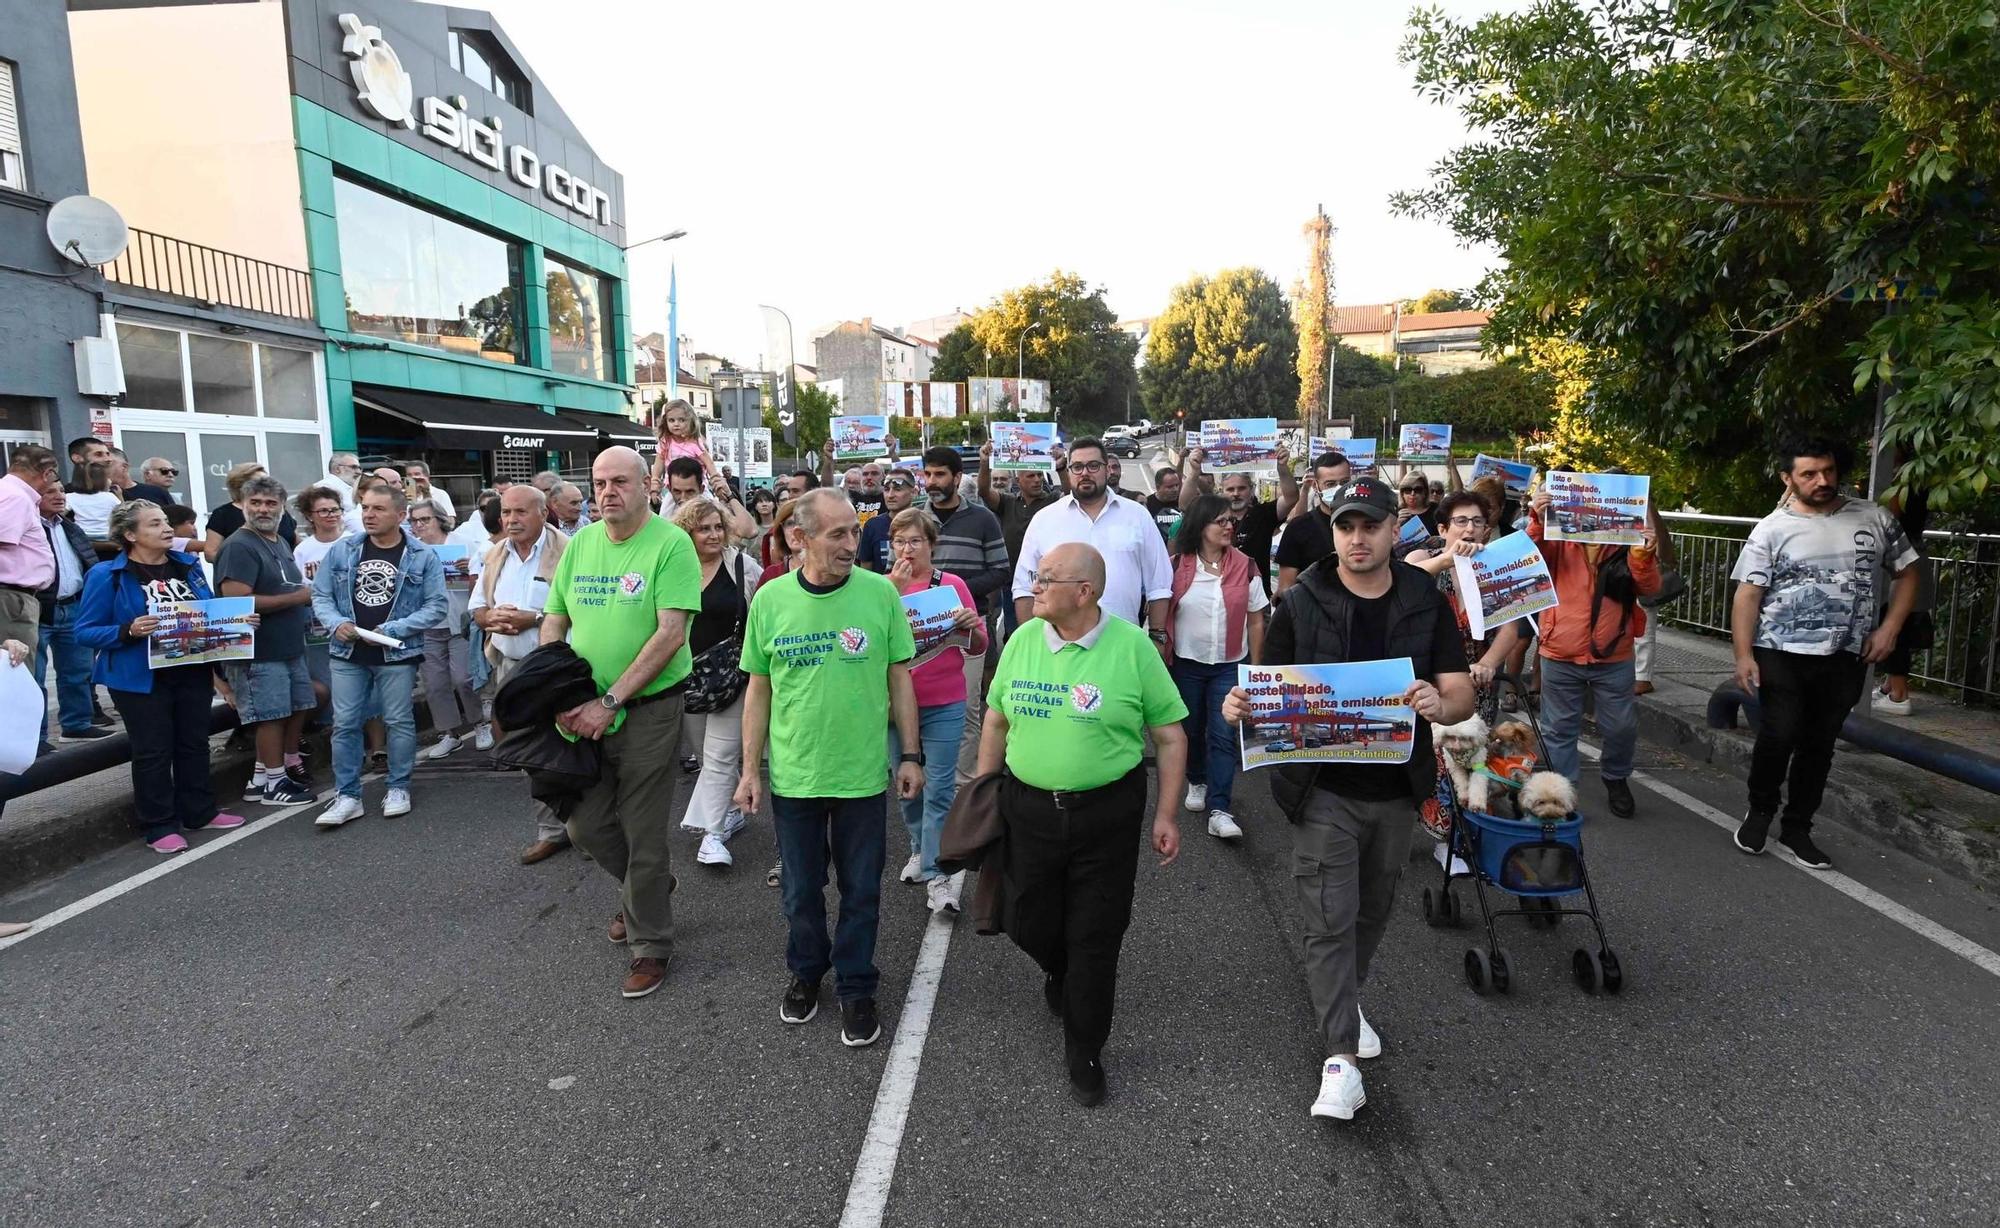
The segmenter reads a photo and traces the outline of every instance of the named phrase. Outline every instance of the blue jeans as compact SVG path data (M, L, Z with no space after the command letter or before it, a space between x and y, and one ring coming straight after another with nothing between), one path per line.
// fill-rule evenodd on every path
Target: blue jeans
M91 727L94 712L91 677L94 654L76 640L74 628L79 602L71 601L54 606L53 623L40 627L33 666L35 680L46 689L47 664L53 657L61 728L66 732L83 732ZM41 721L41 739L48 740L47 714L45 709Z
M1544 658L1540 662L1542 731L1549 758L1547 768L1576 783L1579 771L1578 743L1586 690L1594 697L1596 721L1602 742L1601 775L1606 781L1625 780L1632 774L1638 732L1634 694L1635 668L1633 660L1611 663L1578 664Z
M879 977L874 961L885 850L885 795L880 793L864 798L792 798L774 794L771 798L782 865L782 901L789 928L785 962L793 975L815 985L831 967L836 975L836 996L841 1003L875 996ZM841 895L834 937L829 941L824 896L829 864L833 867Z
M417 668L414 663L378 666L357 665L347 659L331 659L334 732L332 741L336 790L341 797L362 798L363 725L371 716L380 715L387 729L388 774L387 788L408 790L414 766L416 738L413 702Z
M1237 681L1239 663L1210 664L1176 657L1170 669L1189 714L1183 722L1188 744L1186 777L1189 783L1206 785L1208 810L1230 812L1234 781L1240 761L1236 730L1222 718L1222 704Z
M956 770L966 714L964 702L920 708L920 740L925 760L925 788L918 797L900 801L912 853L920 855L924 880L941 876L936 864L943 823L957 793ZM892 774L902 750L899 732L892 724L888 732L889 760Z

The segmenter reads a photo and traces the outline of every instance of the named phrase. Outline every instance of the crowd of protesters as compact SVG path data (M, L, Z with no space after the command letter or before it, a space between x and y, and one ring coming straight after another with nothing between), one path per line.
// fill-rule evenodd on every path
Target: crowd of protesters
M1326 1051L1313 1115L1347 1119L1366 1102L1358 1063L1382 1051L1360 1003L1416 825L1444 800L1430 726L1521 703L1532 675L1551 769L1576 782L1584 710L1594 710L1605 809L1631 819L1636 706L1674 559L1658 514L1632 548L1554 541L1545 531L1548 495L1513 495L1499 482L1358 473L1339 451L1280 461L1268 500L1246 472L1208 473L1199 447L1172 456L1142 499L1121 491L1118 462L1096 438L1073 439L1048 473L995 474L988 445L972 475L957 448L927 448L916 463L799 470L747 491L703 446L691 406L676 400L662 410L657 456L607 447L581 483L549 470L456 504L421 461L364 468L343 451L306 490L289 491L256 462L235 466L205 524L172 496L182 471L158 456L139 467L94 437L72 442L68 485L49 449L18 446L0 483L0 652L52 682L58 724L41 739L97 740L115 725L94 698L101 685L127 729L140 834L161 854L247 820L219 809L208 760L215 700L231 706L254 754L245 806L304 807L323 795L311 766L315 727L330 734L332 795L315 824L338 829L366 816L370 771L382 774L381 817L414 815L416 768L471 749L527 776L524 866L579 848L619 884L608 936L624 950L623 997L647 997L668 981L675 948L673 840L692 839L697 865L731 867L731 843L769 804L781 861L768 873L788 928L780 1019L798 1026L815 1019L829 972L844 1045L868 1046L882 1033L874 956L894 799L906 838L900 874L941 917L987 907L1042 971L1045 1002L1062 1020L1071 1093L1086 1106L1103 1099L1120 944L1131 919L1141 830L1164 866L1180 854L1179 813L1204 814L1210 837L1240 841L1237 727L1249 714L1240 666L1410 658L1416 733L1408 765L1324 764L1273 773L1272 792L1291 825L1307 984ZM1776 822L1780 847L1808 868L1831 864L1809 837L1839 728L1870 662L1896 666L1921 604L1910 517L1841 494L1846 455L1836 444L1806 440L1778 456L1785 499L1753 532L1736 569L1737 680L1764 704L1738 849L1761 854ZM1541 548L1560 601L1538 618L1472 634L1452 562L1519 528ZM164 603L247 596L255 635L249 660L161 665L148 657ZM1843 641L1803 646L1775 624L1800 587L1832 585L1866 608ZM903 599L942 588L957 611L918 639ZM966 864L981 864L982 905L966 899ZM824 892L831 876L840 895L830 931ZM1907 702L1893 678L1875 706ZM418 751L420 702L433 739Z

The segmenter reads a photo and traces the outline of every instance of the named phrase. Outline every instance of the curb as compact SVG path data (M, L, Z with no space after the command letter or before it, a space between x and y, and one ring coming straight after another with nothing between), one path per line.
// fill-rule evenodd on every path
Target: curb
M2000 892L2000 830L1982 823L1970 800L1985 795L1894 759L1843 746L1837 753L1817 818L1884 842L1932 866L1987 891ZM1640 736L1700 762L1719 766L1740 780L1747 778L1754 739L1742 731L1710 729L1704 718L1649 695L1636 700ZM1955 805L1962 787L1968 804Z

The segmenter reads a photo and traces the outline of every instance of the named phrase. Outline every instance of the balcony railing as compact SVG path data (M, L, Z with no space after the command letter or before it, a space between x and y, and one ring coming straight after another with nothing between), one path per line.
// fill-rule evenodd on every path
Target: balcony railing
M133 228L125 253L100 270L112 282L218 305L303 320L313 319L311 274L304 271Z

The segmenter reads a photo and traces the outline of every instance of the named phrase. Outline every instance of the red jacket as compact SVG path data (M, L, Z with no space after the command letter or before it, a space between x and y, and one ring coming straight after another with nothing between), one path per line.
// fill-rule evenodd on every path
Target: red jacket
M1622 604L1607 598L1596 602L1596 625L1590 625L1599 564L1615 550L1627 550L1628 564L1638 596L1653 596L1661 590L1661 575L1656 552L1639 547L1626 548L1544 540L1542 520L1531 508L1527 532L1537 544L1554 578L1559 605L1539 615L1540 655L1545 658L1580 664L1616 662L1632 659L1634 639L1645 630L1646 611L1635 603L1628 612Z

